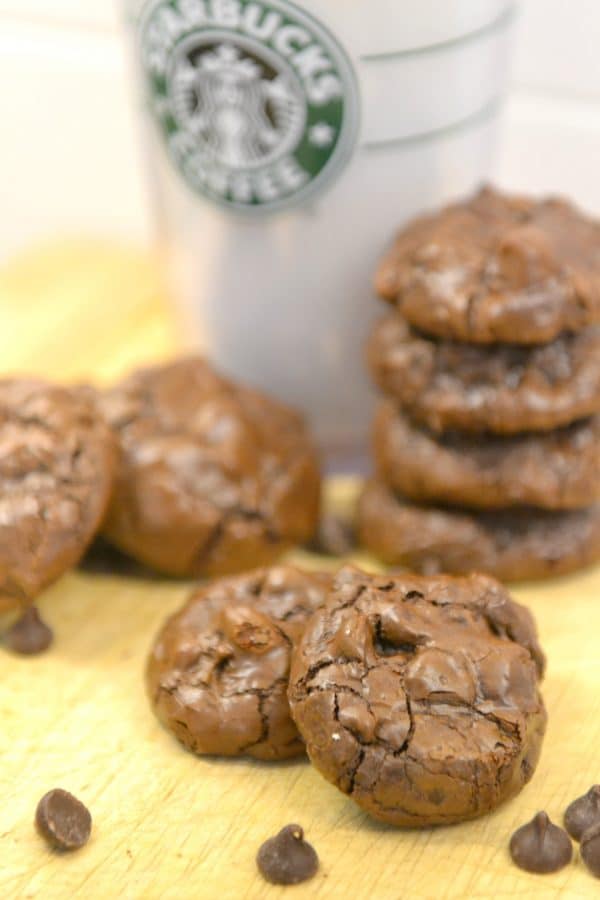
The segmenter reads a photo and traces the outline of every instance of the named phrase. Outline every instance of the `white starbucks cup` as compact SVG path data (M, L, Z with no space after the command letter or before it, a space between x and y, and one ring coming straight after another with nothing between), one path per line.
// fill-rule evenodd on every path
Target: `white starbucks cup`
M371 282L376 261L400 225L417 212L471 189L489 174L505 82L514 6L504 0L314 0L138 0L129 9L136 36L138 70L144 97L145 140L158 217L188 344L200 347L224 371L270 392L306 412L331 469L354 468L366 454L373 399L364 365L363 346L371 324L383 309L373 297Z

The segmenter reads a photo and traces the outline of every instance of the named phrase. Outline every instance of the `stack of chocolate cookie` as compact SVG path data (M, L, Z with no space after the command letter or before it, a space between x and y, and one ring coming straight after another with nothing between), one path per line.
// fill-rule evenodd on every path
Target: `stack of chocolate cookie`
M375 381L386 395L373 424L377 477L366 485L358 507L361 541L386 562L425 572L485 570L505 580L550 576L570 571L600 559L600 226L563 200L506 196L486 188L472 198L415 221L402 231L377 272L376 289L395 309L376 325L368 344L368 362Z

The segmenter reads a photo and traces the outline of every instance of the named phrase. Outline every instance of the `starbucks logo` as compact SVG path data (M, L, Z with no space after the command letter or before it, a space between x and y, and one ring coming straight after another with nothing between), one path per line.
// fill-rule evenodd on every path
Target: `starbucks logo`
M351 63L335 38L319 23L294 4L285 0L156 0L148 5L141 22L142 56L151 106L175 166L193 190L226 206L242 210L269 210L299 201L318 190L340 172L353 150L358 122L358 93Z

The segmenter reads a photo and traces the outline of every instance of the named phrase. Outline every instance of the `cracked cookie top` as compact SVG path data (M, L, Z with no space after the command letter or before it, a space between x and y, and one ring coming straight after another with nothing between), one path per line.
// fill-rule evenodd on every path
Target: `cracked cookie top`
M270 760L289 758L304 753L304 745L290 716L287 691L291 650L300 637L309 617L323 602L331 577L320 573L307 573L281 566L214 581L195 592L184 607L166 622L156 639L147 665L147 683L150 699L159 718L185 746L197 753L230 756L244 755Z
M583 568L600 560L600 504L569 510L547 510L530 507L490 510L476 510L459 507L421 505L409 501L380 479L371 479L365 483L357 504L358 537L362 545L388 565L401 566L426 575L444 573L457 575L473 572L485 572L503 581L515 581L556 577Z
M293 656L289 692L291 710L310 757L323 775L375 817L397 825L418 826L456 822L483 814L522 788L535 769L547 718L537 684L545 664L530 611L513 601L501 585L485 575L465 577L374 576L346 567L336 576L325 605L311 620Z
M84 388L59 387L39 380L14 378L0 381L0 609L31 602L41 590L78 562L101 522L110 496L115 460L114 438L99 416L92 392Z
M600 327L590 328L577 335L563 334L551 343L532 347L498 344L491 348L427 338L411 329L400 315L391 313L375 324L367 345L368 364L376 384L403 407L412 418L437 433L455 429L470 432L489 431L500 434L550 430L600 412Z
M393 402L383 401L379 406L373 427L373 447L379 477L404 496L417 502L435 502L472 508L497 509L528 505L548 509L578 509L600 501L600 415L548 432L501 436L486 434L475 437L455 431L437 435L415 425Z
M121 454L116 489L104 529L105 536L122 550L147 565L168 574L184 576L232 573L273 561L289 545L306 541L312 534L317 524L320 486L318 459L301 416L260 392L235 384L219 375L202 358L185 358L170 364L139 370L101 397L102 410L118 436Z
M577 332L591 324L600 322L600 225L567 202L553 197L539 201L527 197L505 195L486 187L467 200L449 206L436 213L418 218L401 231L377 270L375 285L378 295L394 304L411 324L433 335L474 343L504 342L533 344L551 341L563 331Z

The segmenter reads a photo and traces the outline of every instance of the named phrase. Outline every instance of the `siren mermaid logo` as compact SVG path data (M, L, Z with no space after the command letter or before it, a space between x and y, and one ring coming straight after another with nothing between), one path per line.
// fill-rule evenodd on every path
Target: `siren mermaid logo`
M231 208L256 210L273 209L305 198L335 176L350 156L355 142L358 119L358 94L351 64L332 34L290 1L251 2L247 0L154 0L142 18L142 55L148 82L151 106L174 164L193 189Z

